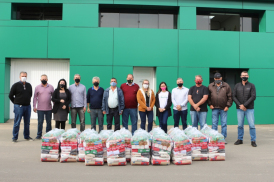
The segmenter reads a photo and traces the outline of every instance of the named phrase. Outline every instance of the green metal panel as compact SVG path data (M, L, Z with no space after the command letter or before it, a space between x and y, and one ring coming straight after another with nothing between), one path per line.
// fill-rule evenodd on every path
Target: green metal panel
M241 32L240 35L240 67L243 68L274 68L274 56L273 52L274 44L274 34L270 33L263 33L245 32Z
M179 20L180 21L179 24L180 29L195 29L196 31L196 7L180 7Z
M48 3L48 0L0 0L0 4L2 2L7 2L10 3L8 2L13 3Z
M85 3L86 4L113 4L113 0L48 0L50 4L51 3L73 3L77 4L77 3L81 4Z
M160 5L173 6L177 6L177 0L114 0L114 4L130 4L147 5Z
M259 19L259 32L266 32L266 13L267 12L263 13Z
M114 28L114 65L125 65L132 66L130 65L139 66L177 66L178 54L177 41L178 43L178 31L173 29L137 29L131 28Z
M10 94L0 94L0 102L1 100L0 109L0 123L5 123L9 118L9 109L10 111L9 107L10 101L8 95Z
M62 20L55 20L49 21L49 26L71 26L75 27L79 26L84 27L98 27L99 25L99 5L97 4L63 4L63 16Z
M239 32L231 32L215 31L193 30L180 30L179 35L179 66L189 66L204 67L235 68L239 67Z
M268 11L264 12L266 13L266 32L268 32L269 34L269 32L273 33L274 31L274 22L273 24L274 16L274 11Z
M71 66L70 69L70 83L73 84L74 82L74 75L76 74L80 74L81 76L81 84L85 85L87 90L93 86L92 82L92 78L97 75L100 79L100 87L104 88L105 90L108 86L109 87L110 78L112 77L112 66ZM87 124L91 124L90 115L87 111L85 114L85 123ZM107 124L106 119L106 115L104 118L104 124ZM79 118L77 118L77 123L80 124ZM97 125L97 129L98 131L98 127Z
M171 94L173 88L175 88L177 83L176 82L178 74L178 70L177 67L157 67L156 70L156 79L157 83L156 85L155 96L159 88L159 86L161 82L166 82L168 90ZM172 116L168 118L168 125L174 125L173 112L173 105L171 108L172 112ZM159 123L158 116L156 122L158 125Z
M7 57L20 58L46 58L47 56L47 28L43 27L33 27L29 28L25 27L1 27L0 30L0 45L2 54L4 54L3 56ZM4 61L4 59L1 59L1 61Z
M71 58L70 65L112 65L113 55L113 28L69 28L53 27L49 27L48 50L48 58Z
M269 1L270 2L262 1L249 0L247 1L243 1L243 9L249 9L264 10L274 10L274 3Z
M238 9L242 9L242 1L236 0L229 1L217 0L178 0L178 5L181 6L185 6L202 7L220 8L229 8Z
M49 21L45 20L10 20L6 21L0 21L0 26L7 26L18 27L16 26L21 27L48 27Z
M11 18L11 3L0 3L0 20L10 20Z
M255 102L255 107L254 111L255 115L255 124L274 124L273 121L273 114L272 116L273 108L271 107L262 107L265 105L269 103L273 103L274 101L274 97L257 97L256 101ZM248 124L246 121L245 124Z

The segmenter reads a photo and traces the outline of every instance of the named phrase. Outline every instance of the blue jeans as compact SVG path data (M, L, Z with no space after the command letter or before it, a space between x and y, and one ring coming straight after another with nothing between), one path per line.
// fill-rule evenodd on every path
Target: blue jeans
M30 122L31 110L31 106L21 106L17 104L14 104L14 110L15 116L14 120L13 133L13 137L12 139L16 140L18 139L18 135L20 127L20 123L23 116L24 119L24 132L23 130L24 138L27 139L28 139L30 134L29 128Z
M146 112L139 111L139 113L141 121L141 128L145 130L146 120L146 116L148 119L148 130L146 131L150 132L152 130L153 120L153 111L144 111Z
M225 139L227 136L227 111L225 111L221 109L213 109L212 112L212 129L217 130L218 132L218 128L219 116L220 116L221 125L222 131L221 129L221 133L224 137Z
M198 123L200 123L200 128L201 130L206 123L207 112L200 112L194 111L190 111L191 118L192 122L192 126L195 127L197 127L198 130Z
M188 110L179 111L174 109L173 110L174 126L175 127L179 127L179 122L181 117L183 128L183 130L187 128L187 112Z
M243 140L244 132L244 121L245 115L248 122L250 131L251 141L256 141L256 135L255 122L254 113L254 109L247 109L246 111L240 110L242 109L237 109L238 126L238 138L239 140Z
M167 132L167 125L168 115L168 111L166 110L163 112L159 112L159 116L158 116L160 128L164 130L166 134Z
M123 128L124 126L127 130L128 128L128 123L129 115L131 120L132 126L132 133L133 135L136 129L137 131L137 122L138 118L137 113L137 108L130 109L130 108L128 109L124 109L122 115L122 122Z
M48 131L52 130L51 121L52 116L52 112L51 110L49 111L41 111L37 110L38 118L38 122L37 137L38 138L42 137L43 124L44 120L44 116L46 117L46 121L47 125L46 128L46 132L50 132Z

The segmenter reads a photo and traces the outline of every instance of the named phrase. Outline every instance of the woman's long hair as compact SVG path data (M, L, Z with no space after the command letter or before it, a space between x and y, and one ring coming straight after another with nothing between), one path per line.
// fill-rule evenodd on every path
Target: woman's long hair
M162 91L161 88L161 84L165 84L166 88L166 91L168 91L168 88L166 83L165 82L161 82L159 85L159 88L157 94L158 94Z
M144 92L145 92L143 86L144 82L147 81L148 81L149 85L150 84L149 80L145 79L144 79L142 83L142 87L141 87ZM147 89L147 96L149 96L150 90L151 90L149 86Z
M64 90L67 90L67 83L65 79L60 79L58 82L57 89L60 90L61 90L60 86L60 82L63 81L65 82L65 85Z

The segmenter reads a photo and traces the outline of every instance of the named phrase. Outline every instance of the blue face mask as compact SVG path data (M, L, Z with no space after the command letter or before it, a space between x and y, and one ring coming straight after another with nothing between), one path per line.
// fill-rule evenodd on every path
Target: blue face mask
M115 86L118 84L114 82L111 82L110 85L114 87Z

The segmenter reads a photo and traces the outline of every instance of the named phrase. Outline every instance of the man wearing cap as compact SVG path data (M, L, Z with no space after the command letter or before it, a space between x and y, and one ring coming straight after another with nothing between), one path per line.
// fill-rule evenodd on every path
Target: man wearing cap
M214 82L210 84L209 85L208 87L209 91L208 104L212 110L212 129L217 130L218 130L218 126L219 118L220 116L222 130L221 132L225 139L227 136L227 112L229 108L232 104L232 95L230 86L225 82L222 79L222 77L220 73L215 73L214 78Z

